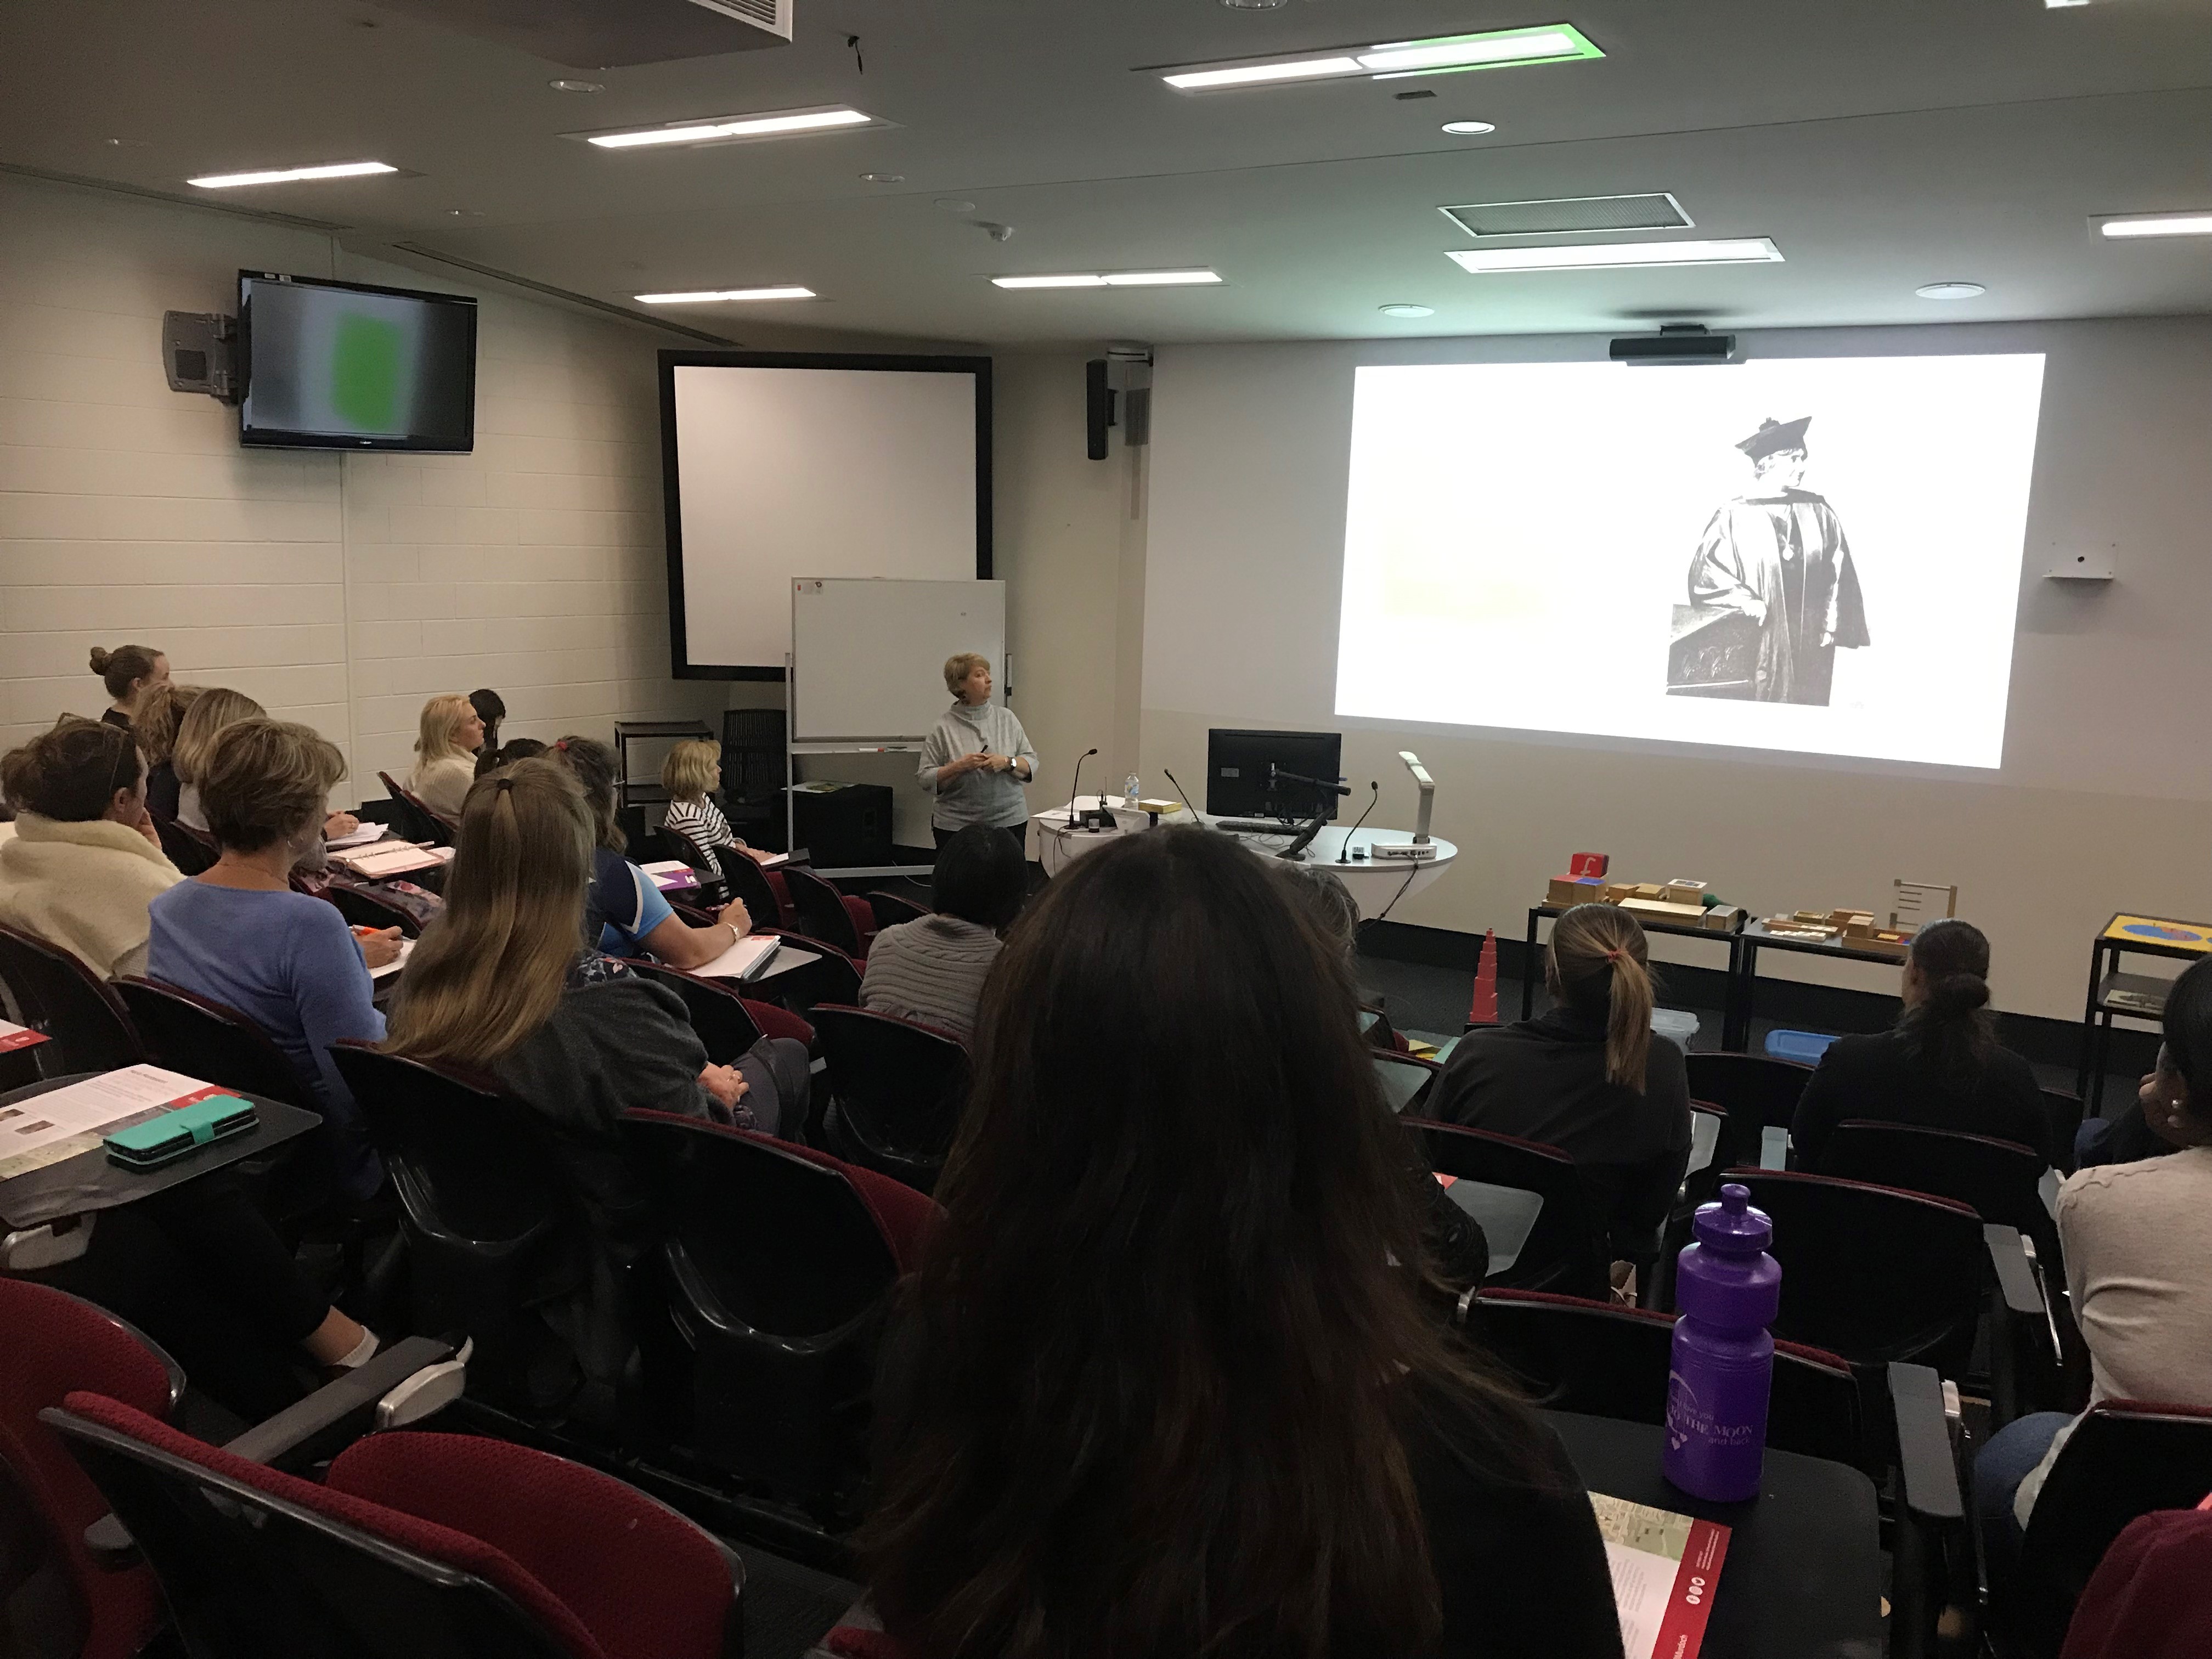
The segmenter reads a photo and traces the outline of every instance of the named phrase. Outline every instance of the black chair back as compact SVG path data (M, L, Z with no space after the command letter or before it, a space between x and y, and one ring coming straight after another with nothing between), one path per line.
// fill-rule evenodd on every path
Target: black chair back
M805 933L831 944L850 957L864 957L866 943L844 903L843 894L830 883L803 866L786 866L781 872L797 915L797 925Z
M923 1192L930 1192L954 1135L969 1091L971 1071L968 1049L958 1039L905 1019L847 1006L817 1004L810 1013L824 1057L831 1105L826 1119L831 1152L848 1161L891 1176Z
M102 1072L137 1063L145 1056L142 1042L116 993L72 953L29 933L0 925L0 979L12 1000L18 1022L50 1039L33 1048L43 1076L50 1078L81 1072Z
M319 1097L287 1055L247 1017L216 1001L150 979L130 976L117 981L114 987L154 1063L205 1082L315 1111L322 1109Z
M422 922L413 912L380 896L372 888L353 885L340 880L331 880L313 889L313 895L331 902L350 927L368 927L380 929L398 927L404 938L419 938Z
M784 904L760 866L741 851L732 848L715 849L714 859L731 896L744 902L757 928L798 927L796 913Z
M190 1458L58 1407L42 1413L98 1486L159 1579L184 1652L234 1659L294 1659L313 1653L358 1659L574 1659L573 1650L483 1578L351 1527L331 1514L264 1489L282 1478L231 1460L236 1474L210 1466L223 1455L207 1447L208 1460Z
M2058 1168L2069 1174L2076 1168L2074 1154L2074 1140L2084 1119L2085 1109L2081 1097L2070 1091L2045 1087L2040 1090L2050 1128L2051 1149Z
M1722 1152L1723 1167L1759 1164L1762 1130L1770 1127L1788 1129L1813 1068L1765 1056L1701 1050L1686 1055L1691 1097L1717 1106L1729 1116L1729 1133Z
M394 830L403 838L436 846L453 845L455 838L453 823L434 811L417 796L403 787L387 773L380 771L377 776L388 790L393 811Z
M814 1006L854 1006L859 1003L862 974L860 965L839 947L802 933L771 927L755 927L756 933L771 933L787 940L793 947L813 953L819 960L793 971L777 974L762 983L762 991L781 1000L795 1012L805 1013Z
M2033 1505L2014 1581L1992 1584L1992 1620L2032 1659L2056 1659L2075 1603L2109 1546L2132 1520L2155 1510L2194 1509L2212 1490L2212 1410L2109 1400L2093 1407L2075 1426L2049 1473Z
M687 972L650 960L630 958L626 963L635 974L672 989L683 999L691 1024L714 1064L729 1066L760 1041L762 1034L738 993L726 982L703 979Z
M1862 1370L1899 1360L1922 1364L1955 1381L1964 1376L1990 1276L1982 1221L1968 1206L1946 1199L1823 1176L1737 1169L1725 1176L1748 1188L1751 1203L1773 1218L1772 1254L1783 1269L1781 1302L1773 1334L1835 1352Z
M881 1316L898 1273L890 1249L867 1206L841 1172L795 1147L708 1123L658 1113L629 1113L622 1123L624 1139L651 1185L667 1230L658 1262L675 1341L656 1340L649 1325L641 1344L648 1395L681 1412L671 1429L717 1472L764 1486L778 1500L797 1505L828 1530L842 1530L859 1517L865 1480L871 1394Z
M1540 1407L1654 1425L1666 1422L1674 1316L1585 1299L1486 1288L1479 1294L1473 1322L1485 1342L1514 1370ZM1786 1342L1777 1345L1765 1443L1773 1448L1865 1467L1873 1463L1863 1428L1859 1385L1848 1364L1837 1356Z
M1369 1056L1387 1102L1394 1114L1419 1115L1443 1067L1438 1062L1388 1049L1376 1048Z
M550 1130L532 1109L490 1085L348 1040L333 1046L334 1058L385 1160L401 1204L403 1233L407 1239L413 1328L422 1335L465 1332L477 1344L470 1365L471 1393L528 1411L545 1410L573 1389L578 1379L568 1349L532 1310L576 1286L588 1269L582 1216Z
M211 836L194 830L176 819L149 811L165 854L181 873L189 878L204 872L219 860L220 852Z
M1401 1118L1402 1126L1422 1139L1431 1169L1440 1175L1533 1194L1542 1201L1528 1237L1508 1268L1492 1273L1492 1285L1603 1299L1610 1288L1603 1232L1590 1212L1573 1160L1554 1147L1482 1130L1412 1118Z
M707 902L717 905L727 902L728 885L718 858L673 826L664 823L656 832L666 856L684 862L700 878L699 896Z
M2024 1145L1993 1138L1881 1121L1847 1119L1832 1132L1822 1160L1822 1174L1950 1199L1973 1208L1984 1222L2002 1224L2026 1235L2035 1244L2039 1261L2056 1270L2060 1261L2057 1223L2043 1203L2039 1187L2046 1168L2040 1155Z

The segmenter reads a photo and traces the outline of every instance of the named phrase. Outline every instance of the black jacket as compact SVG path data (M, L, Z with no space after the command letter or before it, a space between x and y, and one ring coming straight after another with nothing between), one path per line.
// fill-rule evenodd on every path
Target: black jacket
M1442 1121L1546 1144L1564 1152L1576 1163L1597 1224L1608 1233L1613 1259L1648 1261L1687 1164L1692 1127L1686 1063L1680 1048L1656 1033L1651 1037L1642 1094L1606 1079L1606 1013L1562 1006L1534 1020L1471 1032L1458 1043L1436 1086L1430 1115Z
M1911 1053L1904 1032L1894 1030L1841 1037L1828 1048L1807 1085L1791 1123L1796 1166L1818 1174L1831 1132L1844 1120L1863 1119L1987 1136L2026 1145L2051 1163L2051 1127L2039 1087L2027 1060L2008 1050L1995 1047L1979 1071L1965 1079L1948 1077L1931 1061Z

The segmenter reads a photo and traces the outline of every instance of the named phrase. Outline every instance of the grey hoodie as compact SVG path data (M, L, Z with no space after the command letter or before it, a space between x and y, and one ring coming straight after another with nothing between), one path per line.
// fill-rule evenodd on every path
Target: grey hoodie
M918 772L921 787L938 796L931 816L933 827L951 830L979 824L989 827L1012 827L1024 824L1029 814L1024 787L1016 772L979 770L955 776L939 787L939 769L961 756L986 751L1025 763L1033 777L1037 760L1018 717L998 703L975 707L955 702L926 741Z

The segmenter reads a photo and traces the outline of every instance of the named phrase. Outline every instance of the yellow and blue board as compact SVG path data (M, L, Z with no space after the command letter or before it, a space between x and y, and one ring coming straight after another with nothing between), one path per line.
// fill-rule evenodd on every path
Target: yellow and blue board
M2154 945L2170 949L2212 953L2212 924L2193 922L2122 914L2113 917L2101 937L2106 940L2131 945Z

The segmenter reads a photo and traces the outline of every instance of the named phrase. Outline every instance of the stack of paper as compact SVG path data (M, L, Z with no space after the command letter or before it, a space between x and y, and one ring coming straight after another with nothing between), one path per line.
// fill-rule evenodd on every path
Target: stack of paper
M356 830L347 835L328 840L325 845L332 851L369 844L381 840L387 833L387 826L374 822L362 822Z
M398 973L404 965L416 941L411 939L402 939L398 945L398 955L392 963L369 969L372 981L380 980Z
M378 879L434 867L451 860L454 850L450 848L424 848L405 841L396 841L332 853L331 859L364 878Z

